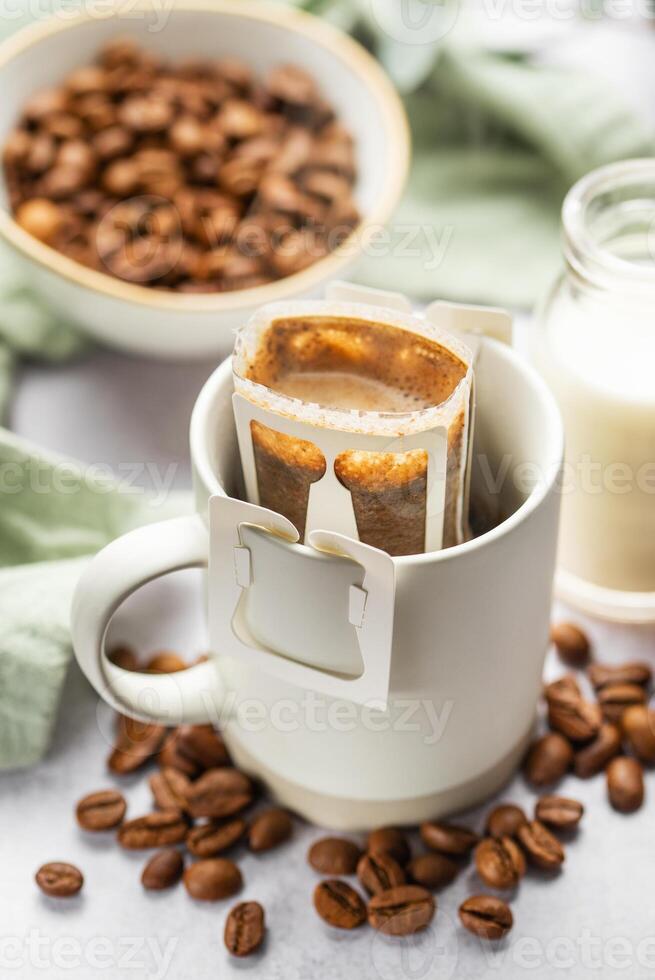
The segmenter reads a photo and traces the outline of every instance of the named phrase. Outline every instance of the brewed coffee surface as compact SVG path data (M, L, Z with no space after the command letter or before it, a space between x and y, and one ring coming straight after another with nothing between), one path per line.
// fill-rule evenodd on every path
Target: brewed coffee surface
M328 407L380 411L405 412L440 404L449 397L466 374L468 368L454 353L429 338L392 325L345 317L312 316L280 318L271 323L246 371L247 378L281 393L317 402L316 393L331 402Z
M279 378L274 387L279 393L308 402L315 403L324 408L343 410L354 410L385 413L405 413L429 407L429 403L403 390L388 385L381 381L345 372L312 371L308 372L291 372Z

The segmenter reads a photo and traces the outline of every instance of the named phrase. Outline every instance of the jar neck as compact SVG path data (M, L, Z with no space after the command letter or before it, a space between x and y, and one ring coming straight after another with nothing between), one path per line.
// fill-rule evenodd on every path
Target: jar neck
M616 294L639 301L655 299L655 158L620 162L595 170L575 184L565 199L562 212L563 249L569 275L584 289Z

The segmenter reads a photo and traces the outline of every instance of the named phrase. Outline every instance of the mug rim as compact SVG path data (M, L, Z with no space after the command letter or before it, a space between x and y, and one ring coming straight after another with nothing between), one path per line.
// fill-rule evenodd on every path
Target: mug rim
M493 338L480 337L480 346L489 346L496 356L507 359L515 369L523 373L544 412L552 444L550 464L543 467L540 477L522 503L510 515L488 531L461 543L439 551L391 557L397 567L441 561L452 560L493 544L526 521L542 504L552 491L561 471L564 453L564 432L562 418L554 397L545 382L531 365L513 348ZM195 483L197 473L203 487L209 490L210 495L216 494L228 496L213 470L204 436L207 419L226 375L232 376L230 356L219 364L204 384L195 402L190 421L190 451ZM293 546L305 548L301 543Z

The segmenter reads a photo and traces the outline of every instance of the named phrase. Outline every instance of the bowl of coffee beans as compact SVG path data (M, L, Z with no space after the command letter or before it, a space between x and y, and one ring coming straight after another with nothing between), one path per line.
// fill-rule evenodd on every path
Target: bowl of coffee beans
M361 256L372 230L386 223L404 187L409 153L408 130L398 95L377 64L356 42L313 16L286 7L243 0L187 0L155 15L151 4L137 4L129 21L112 12L88 11L28 27L0 47L0 76L4 96L0 110L0 233L25 267L33 289L65 318L114 347L168 358L224 354L231 346L231 331L264 302L319 294L328 280L344 276Z

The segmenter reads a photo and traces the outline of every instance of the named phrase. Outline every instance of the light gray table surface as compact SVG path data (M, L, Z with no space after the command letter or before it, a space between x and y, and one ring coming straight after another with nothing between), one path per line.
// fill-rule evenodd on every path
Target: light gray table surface
M351 934L328 930L312 911L311 894L317 878L304 859L308 846L322 831L296 820L294 840L276 852L260 856L237 853L246 883L241 898L257 898L265 905L269 930L264 953L244 962L230 961L221 940L227 903L207 905L191 902L182 887L160 894L144 894L138 879L145 856L119 851L110 835L88 836L75 827L73 803L87 791L117 783L125 791L132 816L149 807L147 780L142 776L116 781L103 766L111 737L111 716L73 665L70 670L52 750L38 768L0 776L0 978L95 980L99 978L206 980L250 975L255 980L392 980L514 978L646 978L655 975L655 843L653 811L655 776L647 775L647 803L639 813L623 818L609 808L602 776L583 783L568 776L559 789L582 800L587 808L581 831L567 846L566 870L553 880L530 871L511 901L516 924L507 940L491 948L458 927L456 911L461 900L481 887L471 868L441 895L433 927L412 940L387 940L366 927ZM170 474L176 487L189 486L187 424L194 397L214 364L166 365L100 351L76 363L55 369L33 366L23 370L11 421L16 430L42 444L118 470L150 462ZM129 636L143 652L167 646L193 656L206 647L198 574L182 573L149 585L119 611L113 635ZM596 66L610 74L636 105L655 118L655 104L646 106L645 93L653 91L653 40L621 33L617 43L602 29L593 48ZM639 656L655 663L655 629L612 626L578 617L588 627L599 659L613 661ZM32 874L43 861L66 859L81 866L87 879L81 896L65 903L44 898L35 887ZM519 775L501 796L532 808L535 796ZM589 44L562 50L572 62L590 58ZM480 829L483 809L463 818ZM551 654L546 669L550 677L559 669ZM505 705L493 704L489 713L507 710Z

